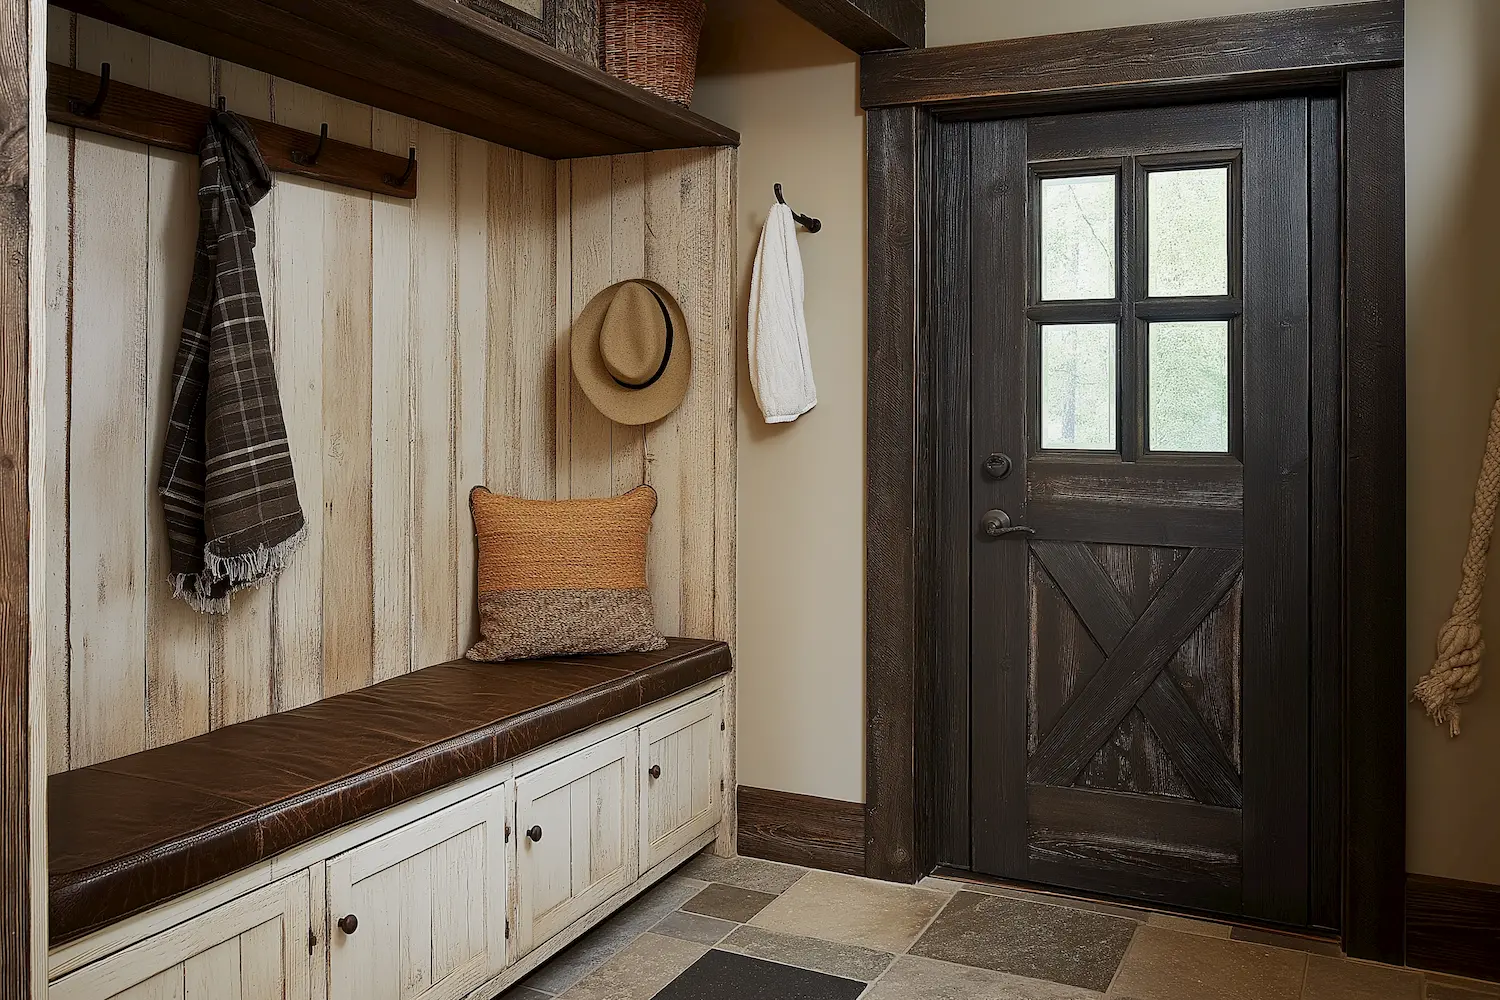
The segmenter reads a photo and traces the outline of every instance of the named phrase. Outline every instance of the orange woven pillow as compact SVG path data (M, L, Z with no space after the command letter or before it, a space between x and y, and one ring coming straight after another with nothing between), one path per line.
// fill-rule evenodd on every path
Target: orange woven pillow
M570 654L593 654L659 650L667 644L655 625L654 610L646 579L646 541L657 500L654 490L645 485L617 498L555 501L534 501L496 494L477 486L469 497L478 541L478 596L481 639L467 652L468 659L487 662Z

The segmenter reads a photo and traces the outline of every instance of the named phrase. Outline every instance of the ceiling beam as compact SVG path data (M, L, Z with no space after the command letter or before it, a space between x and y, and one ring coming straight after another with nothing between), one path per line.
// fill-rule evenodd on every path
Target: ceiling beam
M922 48L925 44L926 0L780 0L784 5L839 42L858 53L891 49Z

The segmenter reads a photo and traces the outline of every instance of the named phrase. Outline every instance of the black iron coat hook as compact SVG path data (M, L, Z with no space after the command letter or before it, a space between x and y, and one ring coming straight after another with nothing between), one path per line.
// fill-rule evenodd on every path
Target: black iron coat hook
M69 103L69 110L74 114L87 119L99 119L109 92L111 64L106 62L101 65L99 77L100 82L97 94L92 103L85 103L81 98L70 98Z
M810 233L818 233L823 225L819 219L800 214L793 211L793 219L800 224ZM775 196L779 204L786 205L781 184L777 182L774 186Z
M383 180L389 185L399 188L404 188L410 180L416 168L417 156L416 147L412 146L409 150L407 165L403 174L398 177L392 174L384 175Z
M307 167L315 166L322 153L328 137L328 125L325 121L321 126L319 141L311 154L296 150L292 151L291 157L294 162Z

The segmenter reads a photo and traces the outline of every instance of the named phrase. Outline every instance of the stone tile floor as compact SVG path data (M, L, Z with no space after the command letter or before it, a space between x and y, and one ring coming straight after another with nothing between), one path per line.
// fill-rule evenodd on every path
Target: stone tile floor
M1500 1000L1500 986L1343 959L1331 943L1128 907L936 878L905 887L744 858L722 859L703 853L504 994L506 1000L889 1000L1263 1000Z

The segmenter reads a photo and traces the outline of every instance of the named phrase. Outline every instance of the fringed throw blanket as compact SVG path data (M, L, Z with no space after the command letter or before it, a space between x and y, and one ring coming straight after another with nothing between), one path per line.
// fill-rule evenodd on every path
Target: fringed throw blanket
M200 219L193 277L173 374L172 400L159 488L165 509L174 593L199 612L226 613L232 592L273 578L307 534L298 499L266 322L252 254L256 235L251 209L270 189L272 179L247 122L233 114L215 112L201 146Z

